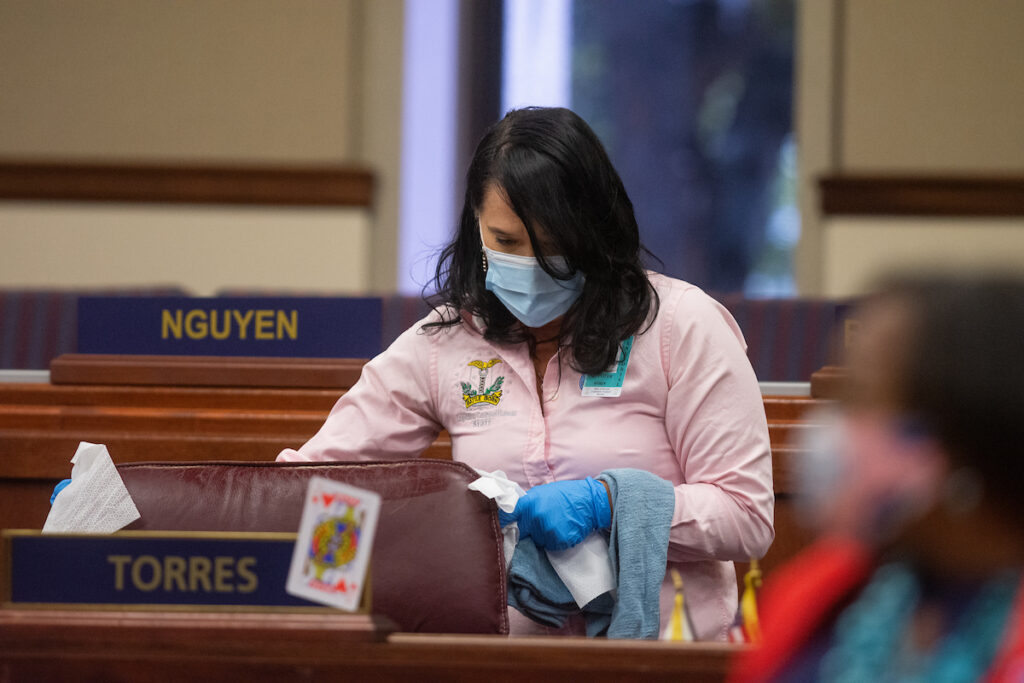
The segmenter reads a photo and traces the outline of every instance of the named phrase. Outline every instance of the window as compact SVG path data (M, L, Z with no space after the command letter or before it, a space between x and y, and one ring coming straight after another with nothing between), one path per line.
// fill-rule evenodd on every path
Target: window
M795 154L792 131L793 0L555 0L505 0L505 105L537 104L570 106L588 121L602 139L633 200L644 243L661 262L653 267L716 292L743 291L752 296L794 295L791 255L800 230L795 203ZM521 36L534 36L525 47Z
M405 132L403 136L403 166L401 291L418 292L433 271L434 251L448 240L457 220L465 165L484 128L510 107L530 104L570 106L588 121L602 139L633 200L644 243L657 258L652 267L717 293L743 292L750 296L793 296L792 251L801 231L795 203L796 156L792 132L794 0L493 0L407 0ZM459 44L457 49L436 50L441 40Z

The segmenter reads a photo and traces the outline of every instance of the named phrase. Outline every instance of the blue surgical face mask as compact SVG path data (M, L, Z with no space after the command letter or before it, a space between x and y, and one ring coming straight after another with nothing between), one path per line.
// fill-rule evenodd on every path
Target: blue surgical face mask
M564 314L578 298L583 289L584 277L580 271L568 280L560 280L553 277L542 268L536 258L507 254L490 249L483 245L488 264L485 281L486 289L494 293L501 303L523 324L532 328L540 327ZM568 270L565 257L553 256L546 259L556 270Z
M808 428L801 431L800 444L794 475L796 509L803 523L820 532L851 534L870 543L886 543L901 534L934 505L937 487L935 483L940 468L926 428L918 421L904 416L855 415L829 410L819 410L807 416Z

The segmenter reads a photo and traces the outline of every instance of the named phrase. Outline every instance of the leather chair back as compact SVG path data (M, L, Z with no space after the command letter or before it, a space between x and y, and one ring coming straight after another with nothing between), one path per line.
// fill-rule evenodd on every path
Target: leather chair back
M508 633L505 567L500 529L494 504L466 486L478 476L472 469L461 463L424 459L382 463L258 463L236 462L177 463L128 463L117 467L142 516L127 529L137 530L297 532L309 477L317 475L378 492L383 500L372 556L372 612L392 619L402 631L437 633Z

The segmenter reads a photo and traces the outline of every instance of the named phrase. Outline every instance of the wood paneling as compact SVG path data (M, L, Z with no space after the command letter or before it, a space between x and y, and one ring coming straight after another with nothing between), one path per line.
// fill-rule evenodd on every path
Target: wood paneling
M74 680L132 681L136 683L175 681L217 682L243 680L253 683L300 680L401 681L488 681L492 683L521 683L525 680L585 681L592 683L631 681L708 683L723 680L732 660L743 647L734 645L568 638L510 638L503 636L463 636L395 634L378 643L377 636L386 630L346 615L238 614L0 610L0 659L5 681Z
M14 383L0 382L0 405L144 407L210 409L279 410L282 406L282 400L286 400L288 409L300 411L315 410L325 415L343 391L337 387L321 389L277 389L238 387L123 386L107 385L61 385L38 383Z
M811 375L811 395L816 399L822 399L837 400L841 397L846 375L844 367L840 366L826 366Z
M20 200L126 202L300 206L369 207L373 204L374 179L369 171L360 167L339 166L201 165L85 163L71 161L51 162L16 160L0 160L0 199Z
M976 217L1024 216L1024 176L918 176L896 175L837 175L819 179L823 215L906 216L945 216Z
M98 384L107 385L249 387L274 388L330 388L347 391L358 379L366 359L273 358L180 356L144 356L85 354L63 354L51 362L51 383L56 384Z

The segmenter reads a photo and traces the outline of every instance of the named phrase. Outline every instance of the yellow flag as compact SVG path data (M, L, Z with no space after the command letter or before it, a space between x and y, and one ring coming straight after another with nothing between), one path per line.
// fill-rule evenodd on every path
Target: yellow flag
M751 559L749 569L744 576L744 588L734 622L729 632L729 641L734 642L743 642L756 644L761 642L761 633L757 608L756 592L762 586L762 573L756 559Z
M675 599L669 622L662 634L662 640L685 642L694 642L696 639L685 601L681 576L673 567L670 571L675 589Z

